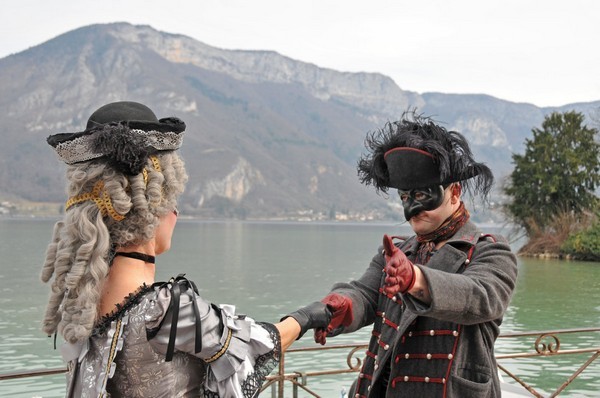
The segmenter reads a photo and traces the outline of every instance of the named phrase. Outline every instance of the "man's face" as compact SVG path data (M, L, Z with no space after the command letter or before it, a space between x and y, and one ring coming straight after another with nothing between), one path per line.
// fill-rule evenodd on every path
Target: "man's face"
M415 198L411 198L411 195L404 197L403 203L405 210L405 216L408 212L407 218L410 217L409 222L414 232L420 235L426 234L434 231L442 225L452 214L458 208L460 201L460 187L453 189L453 185L445 189L442 186L434 187L425 190L421 189L413 194ZM425 207L431 208L431 210L426 209Z
M423 211L430 211L436 209L442 204L444 197L444 189L442 185L435 186L410 190L407 191L403 190L398 190L404 210L404 214L407 221L411 221L409 220Z

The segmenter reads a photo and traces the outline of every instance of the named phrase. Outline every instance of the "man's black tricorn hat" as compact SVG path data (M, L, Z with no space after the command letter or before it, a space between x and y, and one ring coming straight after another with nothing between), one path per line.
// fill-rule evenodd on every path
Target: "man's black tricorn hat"
M409 190L459 182L464 188L472 193L482 193L485 198L493 185L493 174L486 165L475 161L465 138L459 132L449 131L430 120L431 119L412 114L405 114L400 121L388 123L383 128L368 135L364 143L369 153L362 156L358 164L358 173L362 183L368 185L373 184L378 191L387 192L389 188Z
M55 149L61 160L68 164L73 164L98 159L104 159L115 168L128 175L135 175L141 172L149 157L162 151L170 151L178 149L181 145L186 126L183 121L175 117L163 118L159 120L151 109L140 103L127 101L108 103L96 110L89 118L84 131L72 133L61 133L49 136L46 141Z

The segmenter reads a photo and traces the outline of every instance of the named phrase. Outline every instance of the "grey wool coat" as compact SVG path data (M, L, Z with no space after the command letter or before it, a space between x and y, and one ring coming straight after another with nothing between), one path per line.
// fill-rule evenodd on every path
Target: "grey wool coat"
M473 223L468 222L435 253L426 265L414 264L421 269L428 283L432 300L427 306L410 295L385 296L382 292L385 262L381 247L365 272L358 280L334 285L332 291L352 298L354 319L351 325L333 333L349 333L368 325L373 325L372 336L360 374L352 389L353 397L442 397L477 398L501 396L494 346L504 314L509 304L515 285L517 274L516 258L504 238L481 233ZM414 263L418 244L414 236L396 244Z

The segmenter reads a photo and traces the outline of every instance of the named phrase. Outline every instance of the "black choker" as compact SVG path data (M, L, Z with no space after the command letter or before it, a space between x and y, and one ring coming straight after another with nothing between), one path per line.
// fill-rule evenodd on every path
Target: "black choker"
M135 252L116 252L114 256L121 256L140 260L145 262L154 264L155 262L155 256L148 255L143 253Z

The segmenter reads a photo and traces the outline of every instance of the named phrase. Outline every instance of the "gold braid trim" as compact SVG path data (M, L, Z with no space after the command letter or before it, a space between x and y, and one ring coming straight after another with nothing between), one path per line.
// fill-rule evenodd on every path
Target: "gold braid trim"
M153 164L153 168L158 172L162 172L162 171L158 158L155 156L150 156L149 159L152 163ZM142 171L143 177L145 184L146 186L148 182L148 172L145 167Z
M121 329L122 320L121 318L117 321L114 335L111 342L107 364L105 371L105 377L104 375L103 385L106 386L108 378L110 377L110 371L113 364L114 359L116 355L117 348L117 344L120 336L122 332ZM100 397L104 397L105 395L101 393Z
M225 342L222 348L215 354L209 358L204 360L207 364L213 362L219 358L226 352L229 347L232 336L232 330L228 328L228 334Z
M65 210L68 210L73 205L90 200L94 201L101 213L104 217L109 216L116 221L121 221L126 217L118 213L113 207L110 196L104 189L104 181L97 181L91 192L88 192L69 198L65 206ZM162 171L159 160L156 156L150 156L149 158L152 163L154 169L158 172ZM142 172L143 178L146 185L148 181L148 171L144 168Z
M162 172L162 171L158 158L155 156L150 156L149 158L151 161L155 170L158 172Z
M109 216L116 221L122 221L126 216L117 213L113 206L109 195L104 188L104 182L100 179L94 186L91 192L88 192L69 198L64 209L67 210L72 206L89 200L94 201L103 216Z

